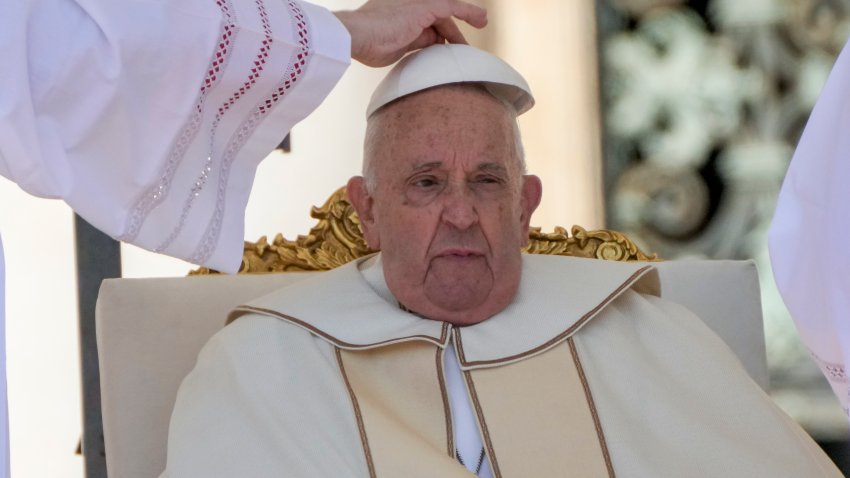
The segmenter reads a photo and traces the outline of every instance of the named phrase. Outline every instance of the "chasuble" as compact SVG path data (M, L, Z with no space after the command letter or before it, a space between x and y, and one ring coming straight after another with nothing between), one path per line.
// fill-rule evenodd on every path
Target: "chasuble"
M455 459L454 422L446 391L444 356L448 347L454 347L493 477L557 476L838 477L842 475L803 430L779 410L747 374L727 346L687 309L659 298L657 273L652 266L547 256L523 256L522 282L512 305L486 321L465 328L421 318L384 299L364 278L362 259L282 289L234 310L230 323L207 344L180 389L172 418L164 477L235 476L469 477L471 473Z

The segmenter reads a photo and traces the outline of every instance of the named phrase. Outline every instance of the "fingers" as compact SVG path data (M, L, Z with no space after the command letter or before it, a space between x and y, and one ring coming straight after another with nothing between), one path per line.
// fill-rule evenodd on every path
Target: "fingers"
M462 21L476 28L483 28L487 23L487 11L465 0L369 0L363 5L353 12L336 12L337 16L351 35L352 57L365 64L373 66L384 66L396 61L407 52L446 42L467 44L457 22Z
M407 47L406 51L413 51L427 47L437 43L443 43L444 41L433 28L427 28L421 32L419 37L415 40Z
M474 27L478 28L482 28L486 26L488 21L486 9L477 6L463 1L458 1L453 3L452 8L452 15L457 18L464 21Z
M466 44L468 43L458 27L452 19L442 19L434 22L432 27L438 36L442 37L450 43L457 43Z

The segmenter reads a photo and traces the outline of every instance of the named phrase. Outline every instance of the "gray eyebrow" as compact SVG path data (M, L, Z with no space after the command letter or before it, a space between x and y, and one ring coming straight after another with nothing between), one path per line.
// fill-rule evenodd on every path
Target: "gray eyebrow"
M486 162L479 165L476 169L480 171L488 171L502 173L506 172L506 168L502 165L494 162ZM443 161L433 161L419 164L414 166L413 171L416 172L437 169L443 165Z
M502 165L497 163L491 162L487 162L479 165L477 169L481 171L488 171L502 173L504 173L508 170Z
M421 163L414 166L413 171L416 172L427 170L436 169L443 165L442 161L432 161L425 163Z

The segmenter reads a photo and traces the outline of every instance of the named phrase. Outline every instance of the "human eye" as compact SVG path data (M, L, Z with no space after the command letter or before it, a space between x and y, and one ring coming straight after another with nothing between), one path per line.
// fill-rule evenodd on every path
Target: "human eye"
M499 184L502 182L501 178L491 175L480 175L474 178L473 177L473 182L480 184Z
M473 176L470 180L471 186L474 188L482 189L486 191L493 191L501 189L506 182L504 178L496 174L486 173L481 173Z
M417 188L424 189L431 189L439 186L439 180L435 176L427 175L423 175L412 178L411 185Z
M424 173L422 174L417 174L408 179L406 189L406 196L410 205L417 206L423 206L432 202L435 198L439 196L446 183L445 178L439 175L431 173Z

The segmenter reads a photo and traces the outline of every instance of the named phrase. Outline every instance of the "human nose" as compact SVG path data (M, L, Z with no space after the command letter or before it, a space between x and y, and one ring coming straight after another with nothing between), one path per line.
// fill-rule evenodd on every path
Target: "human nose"
M460 230L466 229L478 223L478 216L475 198L471 191L465 186L455 185L447 188L444 194L444 200L442 216L442 221Z

